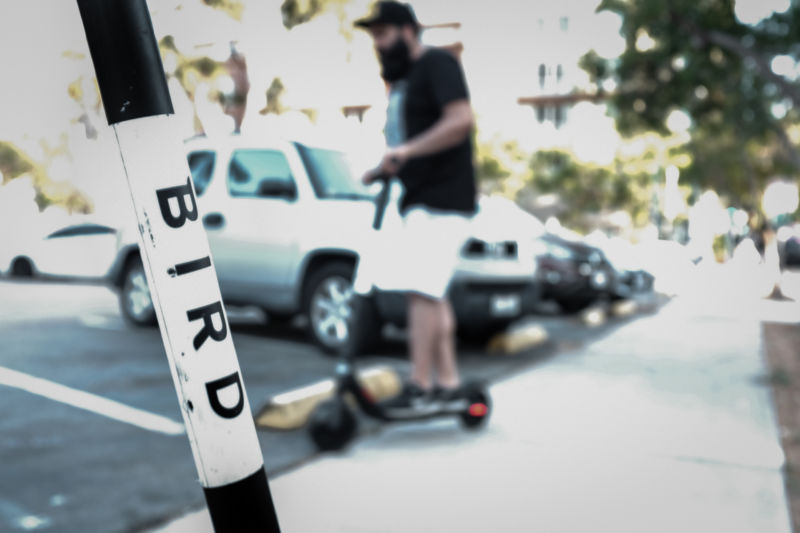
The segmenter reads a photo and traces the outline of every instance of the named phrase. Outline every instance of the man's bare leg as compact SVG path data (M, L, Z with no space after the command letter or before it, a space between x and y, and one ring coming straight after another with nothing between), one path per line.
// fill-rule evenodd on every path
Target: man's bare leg
M456 323L452 306L449 301L445 299L437 302L439 321L438 335L436 340L435 363L438 384L442 387L448 389L456 389L460 384L457 362L455 334L456 330Z
M425 390L430 390L432 386L432 373L440 326L440 318L439 301L417 294L411 293L408 297L409 346L411 363L411 381Z

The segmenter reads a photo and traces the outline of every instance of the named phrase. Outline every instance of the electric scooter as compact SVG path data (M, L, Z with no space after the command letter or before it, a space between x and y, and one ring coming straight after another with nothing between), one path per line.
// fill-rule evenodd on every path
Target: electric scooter
M360 345L358 336L367 334L359 325L368 323L368 313L374 312L373 303L370 295L353 294L352 303L352 321L348 338L340 350L340 360L337 365L335 392L333 397L320 403L312 413L309 425L310 436L319 450L332 451L341 449L355 436L358 424L353 407L369 417L386 423L423 420L440 417L458 417L464 429L478 428L486 424L491 412L491 400L486 387L480 382L472 382L464 384L458 397L445 401L432 400L402 411L386 407L376 400L361 384L357 376L355 359L358 355L356 347ZM380 175L377 179L383 184L376 198L376 206L372 229L377 232L381 227L390 196L391 181L388 175ZM378 234L373 234L373 238L378 238Z

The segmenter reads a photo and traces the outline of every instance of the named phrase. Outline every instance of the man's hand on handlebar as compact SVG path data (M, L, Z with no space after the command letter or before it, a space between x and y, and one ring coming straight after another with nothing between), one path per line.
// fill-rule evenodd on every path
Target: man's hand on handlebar
M366 185L369 185L383 178L386 175L381 171L380 167L372 169L365 172L361 179L362 183Z
M403 144L396 147L390 148L387 150L383 157L380 168L385 174L392 175L396 175L409 158L409 155L407 146Z
M367 171L362 178L362 182L367 185L384 178L387 176L395 176L408 158L407 149L404 144L396 147L388 149L384 155L380 165L377 168Z

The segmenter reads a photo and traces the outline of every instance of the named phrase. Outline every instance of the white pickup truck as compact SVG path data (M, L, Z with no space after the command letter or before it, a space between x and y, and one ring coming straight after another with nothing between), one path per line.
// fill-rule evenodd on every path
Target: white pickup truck
M365 243L375 209L374 194L353 175L344 152L290 140L240 136L217 138L195 138L184 143L196 192L198 209L207 233L225 305L260 306L271 320L289 320L299 314L307 315L311 337L324 349L334 352L348 336L349 327L351 283L360 248ZM474 336L488 336L520 317L538 298L539 290L534 279L536 262L524 239L515 239L513 227L504 238L502 228L492 227L491 221L482 220L474 225L475 233L465 244L450 295L460 328ZM130 322L138 325L155 324L155 317L134 234L127 233L108 279L119 290L121 311ZM378 336L384 323L405 324L405 300L401 294L379 292L375 295L373 323L368 326Z

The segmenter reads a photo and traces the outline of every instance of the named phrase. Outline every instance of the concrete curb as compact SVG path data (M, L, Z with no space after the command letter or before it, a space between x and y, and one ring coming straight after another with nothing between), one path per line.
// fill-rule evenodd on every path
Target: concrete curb
M619 300L621 301L614 302L611 306L611 311L612 315L620 317L625 317L630 316L637 312L639 308L639 306L636 301L632 300Z
M606 323L608 316L605 308L595 305L586 309L580 313L580 319L583 324L589 327L599 327Z
M333 396L335 389L335 379L326 379L310 385L288 391L268 399L255 415L256 427L262 429L271 429L288 430L299 429L305 425L314 409L319 403ZM359 372L359 378L364 387L378 400L389 398L399 393L403 384L400 377L395 370L387 366L378 366Z
M547 341L549 336L546 330L540 325L536 323L530 322L512 328L508 331L494 336L489 342L487 346L487 351L491 354L507 354L512 355L537 346Z

